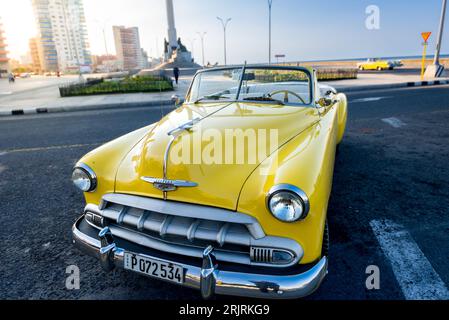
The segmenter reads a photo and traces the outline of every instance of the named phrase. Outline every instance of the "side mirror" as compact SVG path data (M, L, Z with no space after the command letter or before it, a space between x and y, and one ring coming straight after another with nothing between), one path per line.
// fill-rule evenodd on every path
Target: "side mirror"
M327 107L331 106L338 101L329 98L321 97L316 103L321 107Z
M173 102L175 106L179 106L181 102L181 100L179 96L177 95L172 95L171 100Z

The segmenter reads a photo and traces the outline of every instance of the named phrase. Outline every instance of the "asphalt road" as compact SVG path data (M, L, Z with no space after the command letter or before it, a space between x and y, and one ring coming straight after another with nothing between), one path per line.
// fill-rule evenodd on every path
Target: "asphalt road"
M329 207L330 236L331 240L329 274L319 290L307 299L399 299L420 297L424 290L427 298L443 298L449 285L448 248L449 228L448 212L449 186L449 87L433 87L360 92L348 94L350 101L347 135L340 149L335 169L333 191ZM70 180L71 168L81 156L96 146L135 129L156 121L169 110L156 107L124 110L108 110L0 118L0 244L0 298L5 299L199 299L200 293L119 270L107 274L102 271L97 261L78 252L71 244L71 225L80 214L84 206L82 195L73 187ZM82 273L80 290L66 290L66 267L70 265L77 265ZM380 271L380 290L368 290L365 285L368 265L376 265Z

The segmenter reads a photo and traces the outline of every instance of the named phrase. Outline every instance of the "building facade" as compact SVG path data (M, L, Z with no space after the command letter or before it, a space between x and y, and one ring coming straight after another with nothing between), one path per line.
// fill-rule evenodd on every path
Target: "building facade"
M82 68L90 67L91 62L84 11L82 0L32 0L33 8L37 26L38 34L36 41L40 63L40 66L43 71L53 71L76 72Z
M9 60L7 55L6 44L3 30L3 26L1 20L0 21L0 77L5 77L7 74L9 70Z
M43 71L42 67L41 66L41 60L39 54L38 42L36 38L31 38L29 41L29 50L31 57L31 67L34 73L42 73Z
M113 26L113 30L116 52L117 58L122 64L123 71L124 70L142 69L146 67L140 44L139 32L137 27L133 27L127 28L123 26Z

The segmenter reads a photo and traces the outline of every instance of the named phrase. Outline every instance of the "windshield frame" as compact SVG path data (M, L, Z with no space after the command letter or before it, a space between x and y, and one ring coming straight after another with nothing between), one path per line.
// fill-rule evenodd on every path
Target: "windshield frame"
M241 74L239 80L237 92L234 99L227 100L221 101L227 103L232 103L236 102L243 103L274 104L277 102L273 101L240 100L240 95L244 79L244 75L247 69L251 70L252 69L280 70L287 70L302 71L308 76L309 80L309 88L310 100L308 104L300 103L285 103L286 106L310 106L314 105L314 80L312 72L308 68L295 66L286 66L264 65L244 65L240 66L236 66L218 67L207 69L198 70L191 82L186 96L186 101L190 96L193 85L197 77L198 76L206 72L221 71L232 70L236 70L241 69ZM200 101L203 103L217 103L217 100L209 99L205 99ZM197 101L189 101L185 104L195 104Z

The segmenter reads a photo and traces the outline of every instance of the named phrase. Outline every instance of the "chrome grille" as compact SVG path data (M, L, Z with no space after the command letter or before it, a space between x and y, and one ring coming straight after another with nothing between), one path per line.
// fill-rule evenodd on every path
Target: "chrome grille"
M233 211L184 203L180 203L129 195L117 194L106 194L100 206L89 204L85 207L86 219L98 227L109 226L114 235L139 244L145 246L167 252L201 258L204 248L209 245L213 245L216 249L217 260L243 264L273 266L273 253L277 250L288 251L294 259L283 265L274 262L277 266L289 266L299 261L303 254L301 246L293 240L285 238L266 236L257 221L253 217ZM101 221L101 225L97 224Z
M258 262L261 263L271 263L273 260L273 252L274 250L270 248L251 247L251 253L250 253L252 261Z
M102 211L102 216L120 225L131 227L143 232L149 232L152 234L156 234L162 238L173 237L179 237L180 242L187 241L192 244L197 240L212 242L222 248L226 244L231 244L249 246L250 242L251 236L246 226L240 224L221 221L214 221L206 219L191 218L169 215L157 212L128 207L116 204L111 204L106 206Z

